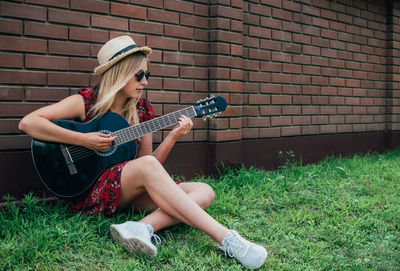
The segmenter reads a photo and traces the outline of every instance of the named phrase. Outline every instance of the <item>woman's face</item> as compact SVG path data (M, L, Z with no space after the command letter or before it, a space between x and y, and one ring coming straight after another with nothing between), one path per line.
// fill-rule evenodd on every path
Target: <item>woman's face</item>
M132 76L132 77L122 89L122 91L126 96L128 98L135 98L139 96L143 91L144 87L147 86L148 82L145 76L143 76L142 80L139 82L137 81L136 76ZM142 70L147 73L147 61L142 61L138 71L139 72Z

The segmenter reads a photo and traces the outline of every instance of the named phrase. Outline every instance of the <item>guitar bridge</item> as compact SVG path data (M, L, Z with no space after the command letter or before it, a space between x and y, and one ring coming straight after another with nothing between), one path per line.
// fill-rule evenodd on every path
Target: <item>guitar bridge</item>
M68 150L67 146L60 144L61 151L63 155L70 173L70 175L73 175L78 173L73 161L73 160Z

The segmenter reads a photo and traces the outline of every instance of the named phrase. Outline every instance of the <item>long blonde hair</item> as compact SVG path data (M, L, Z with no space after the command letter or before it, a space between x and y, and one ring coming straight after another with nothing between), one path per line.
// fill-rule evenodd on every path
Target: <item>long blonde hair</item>
M99 82L94 88L98 93L96 102L92 109L93 111L94 117L106 112L111 108L117 94L138 71L141 63L146 60L148 67L148 71L150 68L150 63L148 58L143 52L137 52L125 57L120 61L115 64L104 73L103 73ZM139 97L135 99L129 98L125 104L122 113L130 125L134 125L139 123L139 120L136 105Z

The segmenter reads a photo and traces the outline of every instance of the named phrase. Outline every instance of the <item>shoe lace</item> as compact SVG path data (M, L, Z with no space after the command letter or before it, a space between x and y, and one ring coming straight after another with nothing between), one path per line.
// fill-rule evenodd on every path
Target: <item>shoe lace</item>
M150 238L153 238L156 244L159 245L161 244L161 238L157 235L153 233L150 233Z
M226 238L226 245L225 245L221 247L224 251L225 252L225 256L227 256L227 253L230 257L234 257L236 255L243 255L245 251L246 247L245 243L240 240L236 235L232 234Z
M158 235L154 234L154 231L152 227L148 227L149 231L150 239L153 238L156 244L159 245L161 244L161 239Z

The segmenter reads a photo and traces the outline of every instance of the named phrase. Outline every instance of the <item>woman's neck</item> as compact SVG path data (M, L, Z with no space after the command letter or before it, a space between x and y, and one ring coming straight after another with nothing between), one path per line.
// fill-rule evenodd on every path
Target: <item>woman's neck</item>
M127 101L127 97L126 97L123 95L121 95L121 92L117 94L113 103L111 106L110 110L113 112L117 113L122 115L124 105L125 105Z

